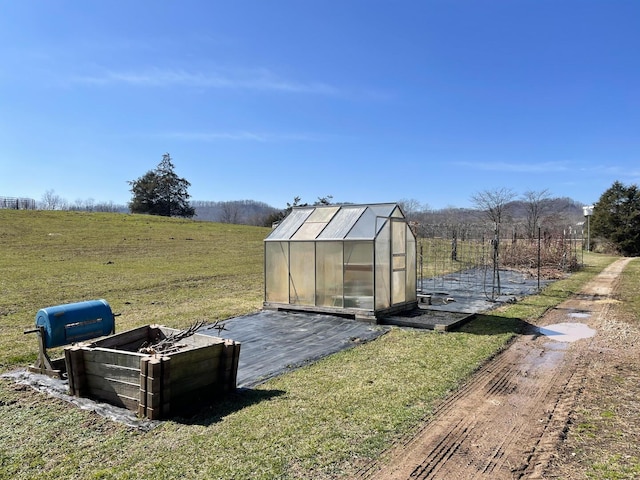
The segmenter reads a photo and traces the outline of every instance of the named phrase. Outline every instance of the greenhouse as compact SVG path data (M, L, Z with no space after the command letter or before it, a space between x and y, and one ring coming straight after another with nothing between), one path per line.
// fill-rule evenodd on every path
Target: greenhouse
M388 314L415 308L417 303L416 286L416 239L399 205L390 203L365 205L333 205L294 207L290 213L265 239L265 295L264 308L313 311L352 316L357 319L374 321Z

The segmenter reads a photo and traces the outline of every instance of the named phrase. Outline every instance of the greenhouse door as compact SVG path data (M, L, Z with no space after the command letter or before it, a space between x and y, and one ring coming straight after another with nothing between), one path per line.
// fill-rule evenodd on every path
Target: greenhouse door
M391 281L392 305L402 303L406 301L406 271L407 267L406 242L406 222L402 219L391 218L391 252L392 262Z

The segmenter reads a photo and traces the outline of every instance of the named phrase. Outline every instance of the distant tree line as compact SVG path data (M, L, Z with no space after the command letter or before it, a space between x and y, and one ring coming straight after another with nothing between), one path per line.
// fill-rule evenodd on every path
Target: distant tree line
M128 208L124 205L118 205L111 202L98 202L90 198L85 200L79 199L72 203L60 196L56 194L54 190L47 190L39 201L29 198L19 197L0 197L0 209L31 210L55 210L76 211L99 212L127 212Z
M68 201L59 195L53 190L47 190L43 195L41 199L37 204L37 208L43 210L58 210L73 211L96 212L119 213L127 212L128 208L124 205L119 205L112 202L96 202L93 198L83 199L78 199L73 202Z
M191 204L195 210L195 219L199 220L233 224L240 224L258 226L271 226L271 217L281 211L265 203L252 200L239 200L237 201L192 201Z
M481 191L472 195L471 200L475 208L468 209L448 208L435 211L420 207L416 200L403 200L399 203L404 206L405 213L415 225L454 224L463 228L479 221L495 224L496 236L500 227L507 224L514 239L518 236L532 239L541 234L546 236L553 235L569 238L573 234L579 233L583 239L588 235L593 236L592 249L604 253L616 253L629 256L640 256L640 190L636 184L627 186L616 180L609 189L605 191L594 205L591 214L587 219L584 205L566 197L552 198L547 190L527 191L519 197L515 192L507 188ZM517 232L518 224L522 228Z
M298 196L281 211L262 202L250 200L228 201L189 201L189 182L176 174L170 154L165 153L157 167L135 180L128 182L131 187L132 198L127 207L109 203L97 203L91 199L77 201L71 205L51 190L46 191L40 203L27 199L0 197L0 208L39 208L47 210L74 210L104 212L129 212L166 216L173 216L225 223L264 226L272 226L287 216L293 208L308 205ZM545 234L564 232L574 233L585 224L583 205L569 198L553 198L547 190L527 191L519 195L508 187L476 192L470 198L475 208L448 208L434 210L414 199L403 199L398 201L408 219L415 227L429 225L470 225L476 223L494 224L496 239L502 225L510 224L512 238L534 239L544 229ZM603 251L614 251L627 255L640 255L640 191L636 185L626 186L616 180L594 206L593 213L589 218L596 245ZM333 198L329 195L317 199L312 205L331 205Z
M552 198L547 190L535 191L528 191L519 196L510 189L502 188L474 193L471 197L474 208L461 208L451 207L435 210L422 206L415 200L400 200L399 202L409 220L417 225L467 225L488 224L498 229L502 226L509 225L510 234L525 238L533 239L539 234L538 229L549 232L562 232L568 228L577 228L583 221L582 204L569 198ZM517 231L513 233L517 224Z

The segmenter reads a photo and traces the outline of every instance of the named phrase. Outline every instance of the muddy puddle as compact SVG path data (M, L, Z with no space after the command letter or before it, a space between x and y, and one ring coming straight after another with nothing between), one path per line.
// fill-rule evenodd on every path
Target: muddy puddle
M538 333L548 338L557 342L565 342L569 343L584 339L593 337L597 331L582 323L572 322L565 322L542 327L538 327Z

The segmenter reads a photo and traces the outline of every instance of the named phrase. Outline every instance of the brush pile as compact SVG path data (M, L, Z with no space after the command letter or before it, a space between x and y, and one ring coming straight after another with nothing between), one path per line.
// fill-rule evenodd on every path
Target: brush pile
M203 320L199 320L186 329L176 332L157 341L152 343L146 342L138 349L138 352L151 355L156 354L161 354L165 355L186 348L188 344L180 343L180 341L195 334L198 330L204 326L206 322Z

